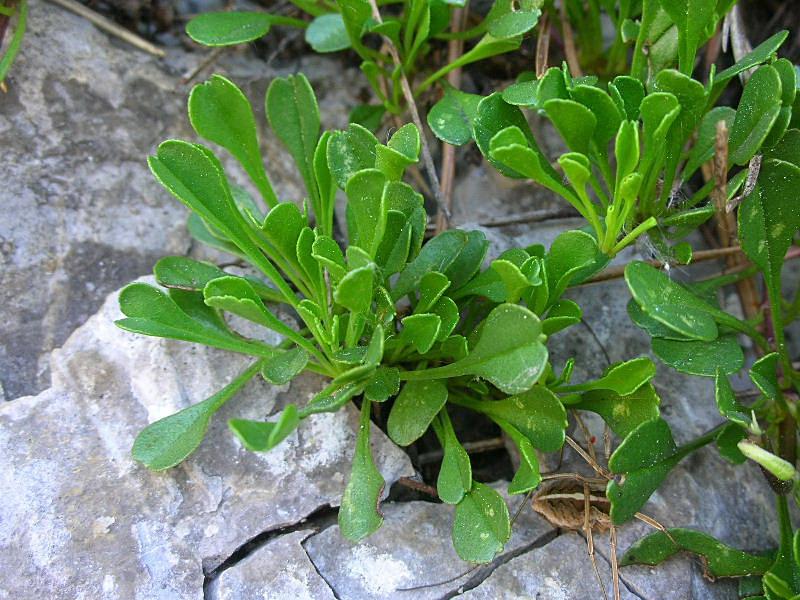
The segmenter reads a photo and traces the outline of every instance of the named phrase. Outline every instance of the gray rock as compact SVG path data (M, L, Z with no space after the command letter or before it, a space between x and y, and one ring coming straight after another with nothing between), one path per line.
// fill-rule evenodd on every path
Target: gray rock
M6 214L14 216L0 221L0 304L5 308L0 324L0 399L10 399L44 390L50 381L47 354L65 341L69 334L99 308L104 298L117 287L149 271L156 260L166 254L184 254L191 248L184 224L186 212L151 176L144 160L166 138L197 139L189 127L185 104L190 87L179 79L206 56L171 48L164 62L111 39L84 19L49 3L32 0L26 40L7 80L9 92L0 95L0 137L3 141L3 183L0 200ZM213 67L241 85L251 98L261 128L268 171L281 199L300 201L304 195L300 179L292 160L267 129L263 116L264 92L271 78L303 69L318 91L325 126L343 127L366 83L356 66L345 67L339 58L313 56L270 68L247 48L226 53ZM224 152L219 155L233 179L243 183L242 171Z
M0 192L0 202L11 217L0 222L0 303L5 308L0 330L0 376L6 400L45 389L49 380L46 353L62 344L72 330L95 312L107 294L127 281L150 270L154 260L165 253L181 253L189 249L188 235L184 232L182 207L162 193L144 165L145 156L162 138L185 130L183 91L176 89L176 80L159 69L155 60L143 53L110 44L108 37L79 17L47 3L35 1L30 6L29 25L21 51L8 77L8 93L0 95L0 136L4 141L4 183Z
M286 599L307 600L334 600L335 597L328 586L316 571L300 543L311 534L313 530L303 530L284 535L270 541L230 568L223 571L207 588L207 599L212 600L240 600L260 598L264 600L282 600Z
M302 377L281 390L255 379L214 418L204 444L182 465L166 472L152 473L131 459L129 451L135 436L144 425L210 395L245 366L248 359L201 346L140 336L121 331L112 322L119 314L116 295L110 296L99 313L72 334L64 347L52 353L53 386L38 396L19 399L0 407L0 469L4 499L0 508L0 564L7 575L2 584L6 598L201 598L204 572L213 569L247 541L265 531L296 523L317 509L338 503L349 473L358 415L352 408L311 418L274 451L259 455L245 451L225 427L229 417L262 418L292 401L301 403L319 389L320 380ZM372 430L375 461L390 486L398 477L413 474L406 456L377 429Z
M352 544L341 537L337 526L332 526L306 540L305 547L316 568L340 598L381 599L412 597L416 599L439 598L462 587L483 573L486 567L473 568L471 564L461 560L453 549L450 532L452 524L453 506L416 501L402 504L396 503L384 505L385 522L380 530L359 544ZM555 529L528 508L523 511L513 526L512 536L499 560L503 560L537 543L541 544L555 534ZM506 496L511 512L523 502L521 496L510 499ZM507 484L497 484L497 488L503 493ZM412 591L401 590L426 586Z
M592 568L585 540L575 533L565 533L546 545L521 555L498 567L488 578L475 588L464 593L461 597L477 600L516 599L558 600L579 599L603 599L603 590ZM603 558L595 554L596 563L608 597L612 597L611 574L610 567ZM637 597L621 585L620 598L632 600Z

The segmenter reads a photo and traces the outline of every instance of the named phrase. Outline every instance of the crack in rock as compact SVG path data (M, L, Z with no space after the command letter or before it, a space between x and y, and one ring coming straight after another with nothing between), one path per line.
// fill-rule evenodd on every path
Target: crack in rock
M489 564L479 567L475 575L457 589L449 593L442 596L440 600L448 600L452 598L460 596L469 591L477 587L492 575L498 568L516 558L530 552L544 547L555 540L562 534L557 528L545 533L529 544L505 553L499 555Z
M323 419L311 418L269 454L248 452L228 430L226 420L233 417L260 418L290 401L287 394L255 378L215 416L200 447L183 465L155 474L133 460L129 451L138 432L149 423L208 396L243 369L247 358L204 347L130 334L113 325L120 316L116 293L109 297L100 312L75 331L62 348L50 354L54 386L39 395L0 404L0 487L5 493L0 509L0 569L18 575L3 584L9 597L65 599L77 596L117 598L149 597L201 598L204 572L211 573L223 563L245 562L250 542L257 546L270 538L269 530L294 531L307 515L332 514L330 506L338 503L350 468L359 415L351 406ZM376 427L372 434L375 462L390 486L398 477L414 474L407 456ZM312 395L321 383L316 377L299 376L291 387L292 401Z
M451 594L475 579L474 572L467 572L473 565L463 561L456 555L451 538L453 507L449 505L415 500L408 502L392 502L383 504L385 519L382 528L358 545L342 539L336 524L310 537L304 543L304 547L320 574L339 597L365 599L438 600ZM515 523L506 551L499 560L509 560L537 545L546 543L557 535L556 529L529 509L522 513ZM503 493L505 484L501 482L494 486Z
M217 565L209 569L204 568L204 589L226 570L241 562L276 538L299 531L309 531L308 535L312 535L327 527L335 521L338 509L327 505L318 509L296 523L263 531L245 542L234 550L230 555Z
M208 600L240 600L252 598L262 598L266 600L281 600L289 598L300 600L336 600L336 596L324 580L317 572L302 546L304 540L314 532L310 529L300 529L271 538L255 549L245 557L218 574L204 589L204 597Z

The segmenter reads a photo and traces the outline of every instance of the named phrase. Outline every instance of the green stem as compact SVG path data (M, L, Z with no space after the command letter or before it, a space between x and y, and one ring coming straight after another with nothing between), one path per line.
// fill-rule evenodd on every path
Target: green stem
M758 266L752 265L747 268L737 273L733 273L722 275L708 279L698 281L697 284L703 287L703 289L717 289L725 286L734 284L750 278L759 272Z
M302 29L306 29L309 24L308 22L300 19L278 15L271 15L271 23L272 25L293 27Z
M678 454L683 457L714 441L721 430L727 426L727 422L723 422L706 433L683 445L678 448Z
M785 560L789 561L792 560L793 536L793 530L789 513L787 495L777 495L777 509L780 532L780 542L779 555L785 555ZM791 585L792 582L786 582Z
M28 9L28 5L27 0L21 0L19 8L19 14L14 34L8 46L5 54L0 61L0 82L3 81L19 50L26 28Z
M792 368L791 361L786 344L784 327L780 302L781 300L780 295L776 298L772 288L774 286L767 285L767 296L770 307L770 317L775 338L775 343L776 349L779 354L781 365L786 379L791 378Z
M466 374L460 368L456 368L457 362L452 364L423 370L405 371L400 371L400 380L407 381L413 381L437 379L453 377L457 377Z
M627 246L635 241L635 239L650 229L656 226L657 224L655 217L649 217L647 220L640 224L632 231L628 234L619 242L615 245L611 252L611 256L615 255Z
M262 359L255 362L237 376L225 387L215 394L216 400L213 405L215 410L219 409L226 402L236 393L251 379L259 372L264 361Z
M448 41L451 40L467 40L472 39L481 35L486 31L487 27L485 20L477 25L467 30L456 32L446 32L438 34L433 38L435 39Z

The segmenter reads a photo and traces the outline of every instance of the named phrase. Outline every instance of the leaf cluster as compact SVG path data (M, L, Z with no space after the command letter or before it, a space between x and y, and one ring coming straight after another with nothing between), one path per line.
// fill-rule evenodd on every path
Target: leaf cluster
M257 40L274 24L306 28L306 39L316 51L354 50L381 105L359 108L346 130L322 132L315 94L302 74L271 82L264 101L267 120L305 183L304 198L279 199L265 168L256 121L248 99L232 82L219 75L192 89L188 115L198 136L226 150L248 174L248 189L235 185L210 147L178 140L165 141L148 163L157 180L192 212L188 229L197 240L240 259L250 267L245 276L183 257L165 257L154 266L157 286L135 283L121 292L122 329L202 344L250 356L251 364L215 395L147 427L136 440L133 457L155 470L177 466L199 446L214 414L253 378L284 386L305 371L326 376L326 386L306 404L290 404L265 421L231 418L229 427L247 449L261 453L286 442L305 419L355 403L361 414L351 473L340 504L340 531L357 541L379 529L384 481L370 450L374 404L385 404L386 432L399 446L409 446L428 434L440 443L443 457L436 485L440 501L454 506L452 541L462 559L479 562L491 560L510 538L511 521L505 501L495 488L474 480L470 459L450 416L465 409L493 421L518 451L520 465L508 487L508 494L529 494L540 485L539 453L563 449L570 410L595 412L621 441L609 458L607 496L614 525L634 518L680 460L710 443L732 464L756 461L776 492L781 539L777 552L758 556L735 550L700 532L677 528L647 536L628 551L622 563L656 564L683 550L700 555L711 577L751 577L768 598L795 598L800 592L795 533L788 518L787 493L800 500L800 478L795 470L800 377L789 354L785 330L800 314L800 296L784 297L784 262L799 243L800 113L796 67L775 55L788 32L773 35L733 65L701 81L693 77L696 58L733 3L729 0L612 2L565 0L561 14L552 2L496 0L486 17L467 32L447 32L455 2L407 0L377 16L369 0L293 1L312 21L259 13L218 13L199 16L188 25L189 35L206 45L228 45ZM475 46L413 87L419 95L455 68L517 48L545 11L570 23L580 43L579 62L521 75L513 85L482 97L442 84L442 98L429 110L427 123L437 137L451 146L474 142L487 161L506 176L544 186L571 204L586 221L583 229L564 231L551 244L512 248L487 262L488 243L482 232L451 229L427 239L424 201L405 175L420 159L423 133L411 124L400 127L383 143L372 133L384 112L403 113L402 79L421 72L438 40L479 38ZM572 359L557 372L548 352L548 338L582 321L582 309L565 293L603 271L617 254L641 240L663 264L690 263L693 252L686 238L714 218L719 222L738 205L737 238L751 266L700 282L678 281L670 271L635 259L624 268L630 320L652 338L653 355L682 374L712 378L721 425L680 446L659 411L654 362L638 356L609 366L597 379L574 383ZM757 275L762 280L767 300L755 314L734 315L719 298L723 288ZM534 114L555 131L567 150L550 160L529 123ZM282 341L269 345L237 326L241 319L273 331ZM745 403L730 379L746 367L754 399ZM717 105L727 87L738 78L744 82L737 106ZM605 14L616 27L610 48L599 29ZM400 60L377 49L378 35L391 42ZM576 73L580 65L593 65L593 75Z

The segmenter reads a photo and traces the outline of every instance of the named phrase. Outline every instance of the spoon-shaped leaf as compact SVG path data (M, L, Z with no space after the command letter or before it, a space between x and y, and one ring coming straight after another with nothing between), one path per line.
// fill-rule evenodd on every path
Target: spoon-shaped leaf
M297 243L303 229L309 225L305 216L293 202L281 202L272 208L266 216L261 227L264 235L276 252L291 264L298 264Z
M625 268L625 279L634 298L645 314L687 338L692 339L710 341L716 339L718 331L714 317L719 311L655 268L643 262L632 262Z
M437 339L442 325L441 317L435 314L429 313L410 315L402 320L403 329L400 334L400 340L405 343L412 346L418 353L423 354L429 351Z
M713 81L713 90L711 97L716 98L727 83L737 75L767 61L777 50L781 46L788 36L789 32L786 29L775 34L760 44L750 52L730 67L716 74Z
M478 106L478 111L473 124L473 134L477 144L483 155L502 173L507 176L519 178L522 174L517 172L511 165L507 165L490 151L490 142L497 133L509 127L516 127L524 136L523 147L529 147L538 156L542 156L523 113L520 109L505 102L500 93L495 93L482 99Z
M499 0L494 3L485 20L490 34L497 39L511 38L525 34L536 26L541 14L540 4L534 0Z
M215 394L203 401L157 421L148 426L139 433L132 448L132 457L154 471L163 470L179 464L199 446L205 435L211 418L218 409L247 383L258 372L260 361L252 365L238 376L229 384Z
M599 390L609 390L621 396L626 396L632 394L642 386L649 382L656 374L656 366L649 358L642 357L615 364L609 367L601 378L580 384L562 387L557 391L564 392Z
M255 184L267 204L273 207L277 202L277 198L265 170L258 139L255 118L250 103L244 94L234 83L219 75L214 75L206 82L195 86L190 93L188 104L189 118L194 129L201 136L227 149L239 162Z
M320 117L316 98L313 89L304 75L299 74L273 79L267 91L265 102L265 107L270 126L292 156L304 181L315 210L321 210L318 200L319 192L315 181L314 166L314 157L320 133Z
M331 173L339 188L344 190L349 178L360 170L374 168L376 157L376 147L379 143L378 139L369 130L355 123L351 123L347 130L332 132L327 148L327 160Z
M350 39L340 13L327 13L314 18L307 28L305 35L306 42L317 52L322 53L334 52L346 49L351 46Z
M513 441L516 445L518 449L520 457L520 466L509 485L508 489L508 493L513 495L527 493L536 488L541 482L542 478L540 472L538 459L535 448L528 438L521 433L509 423L499 419L495 419L502 429Z
M570 91L572 98L589 109L596 118L596 127L594 131L594 139L599 149L603 149L608 142L617 134L621 123L623 115L608 93L598 87L592 85L578 84Z
M647 383L629 395L620 395L610 390L592 390L581 394L580 401L574 404L570 404L570 408L592 411L599 414L617 436L624 438L637 427L643 423L659 417L659 408L660 400L652 384Z
M620 567L636 564L658 565L679 552L684 551L699 555L703 563L705 573L712 577L740 577L763 574L769 569L774 559L767 555L753 555L728 546L703 532L680 528L670 528L667 533L658 531L641 538L628 549L620 560Z
M776 120L781 109L781 81L777 70L770 66L763 66L754 73L745 86L736 113L729 137L729 162L733 164L744 165L756 154Z
M473 123L477 115L478 105L483 97L479 95L462 92L445 83L445 95L431 109L428 114L427 121L434 134L441 140L449 144L459 146L464 144L471 140L473 135Z
M305 340L268 310L250 283L243 278L232 276L225 276L210 281L205 287L203 292L206 305L230 312L268 328L303 345Z
M186 26L186 32L193 40L207 46L223 46L234 45L253 41L262 37L268 32L272 24L274 17L266 13L235 11L237 12L207 12L193 18Z
M396 395L400 388L399 370L394 367L378 367L365 386L364 391L365 398L374 402L383 402L392 396Z
M544 103L543 107L548 117L556 128L570 150L586 154L598 123L597 119L590 109L576 101L560 99L553 99Z
M354 174L348 181L345 189L348 200L348 218L350 243L358 246L374 258L384 234L387 217L387 207L384 201L384 188L386 184L386 177L382 172L376 169L365 169Z
M374 269L369 266L355 268L344 276L335 289L334 294L334 300L340 305L350 310L355 313L364 313L368 312L372 302L373 292Z
M633 518L654 491L658 488L674 466L687 454L695 448L689 445L677 448L668 425L663 419L657 418L641 424L629 434L611 456L608 464L612 473L624 475L620 480L615 479L610 481L607 487L606 494L611 503L610 515L615 524L620 524Z
M391 439L400 446L408 446L422 436L427 430L433 420L446 403L448 396L448 389L443 383L436 381L419 381L406 383L394 403L387 422L387 430Z
M370 425L370 402L366 400L362 403L359 429L350 479L344 492L338 515L339 530L346 539L356 542L376 531L383 522L383 517L378 509L380 498L385 482L374 463L369 443Z
M608 86L609 91L612 98L629 121L636 121L639 119L641 102L644 98L645 94L644 86L638 78L624 75L615 78Z
M276 350L264 344L247 340L214 326L210 323L203 320L193 318L181 309L172 298L155 287L142 283L133 283L120 292L119 300L121 310L127 317L114 323L125 330L152 336L169 338L203 344L236 352L270 358L276 354Z
M501 495L490 487L474 481L472 488L456 506L455 516L452 533L453 544L459 557L469 562L489 562L501 551L510 537L510 520L507 506Z
M800 187L800 167L787 162L771 159L763 162L756 189L744 200L739 211L739 232L743 250L764 274L771 298L780 298L780 277L785 255L800 225L800 213L797 202L797 191Z
M250 261L264 273L289 301L295 301L295 295L277 270L253 241L246 222L234 202L232 194L220 163L210 151L202 146L176 140L169 140L159 145L157 154L148 158L148 163L157 180L171 193L209 224L218 229L243 252L247 255Z
M553 242L545 259L546 274L548 279L549 295L553 302L559 299L568 286L577 284L599 271L607 264L610 259L599 251L596 239L584 231L572 230L560 234Z
M439 418L432 422L443 448L443 457L437 481L437 491L441 500L449 504L458 504L464 496L472 488L472 470L469 456L457 438L450 419L445 410L439 412Z
M451 284L450 289L456 289L462 286L472 279L479 271L487 254L489 243L484 233L480 231L470 231L466 233L467 239L466 244L458 253L455 259L447 266L443 272L446 277L450 280Z
M420 282L419 300L414 309L414 313L423 313L427 312L436 304L443 294L450 286L450 281L444 274L434 271L424 275Z
M549 336L580 322L582 315L582 309L574 302L567 299L562 299L553 304L548 311L546 317L542 322L543 332Z
M417 257L404 268L401 272L392 289L392 297L396 300L418 288L424 276L433 271L447 273L448 267L456 261L462 251L469 246L470 238L467 233L456 229L444 231L425 244Z
M508 424L527 439L537 448L546 452L558 451L564 443L567 424L566 411L558 397L546 387L536 386L526 392L501 400L488 400L480 401L464 398L456 398L456 402L498 420L498 424Z
M680 372L700 376L714 377L719 370L726 374L734 373L743 367L744 359L744 354L735 336L725 335L711 341L690 340L686 341L656 338L652 339L652 348L655 355L665 363Z
M408 380L421 380L468 375L476 375L489 381L507 394L517 394L530 389L544 372L548 356L540 321L534 313L519 305L503 304L493 309L485 320L479 340L468 356L452 364L431 369L403 372L400 378Z
M201 292L208 282L214 279L231 275L213 264L196 260L182 256L168 256L158 260L153 269L157 282L162 286L167 288ZM276 290L267 286L262 282L254 278L245 277L262 299L273 302L284 302L283 296Z

